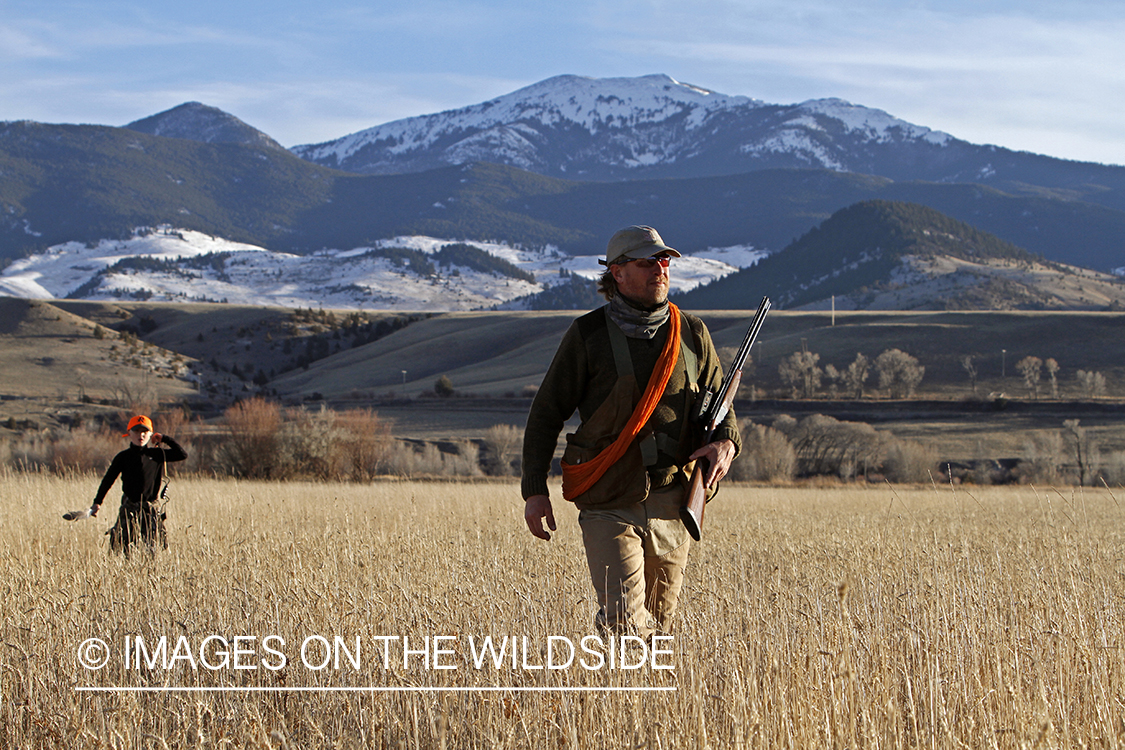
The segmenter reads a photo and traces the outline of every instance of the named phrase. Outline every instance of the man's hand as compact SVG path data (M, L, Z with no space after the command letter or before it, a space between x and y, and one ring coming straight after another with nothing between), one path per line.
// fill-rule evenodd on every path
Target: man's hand
M734 443L728 438L702 446L690 456L689 460L705 459L707 468L704 477L705 487L710 488L724 477L728 472L736 452Z
M551 531L556 531L556 524L553 514L551 502L547 495L534 495L527 498L525 504L525 520L529 529L534 536L549 541L551 537L549 532L543 527L543 520L546 519L547 525Z
M162 434L154 432L151 436L149 441L149 445L153 447L159 446L161 443L163 438Z

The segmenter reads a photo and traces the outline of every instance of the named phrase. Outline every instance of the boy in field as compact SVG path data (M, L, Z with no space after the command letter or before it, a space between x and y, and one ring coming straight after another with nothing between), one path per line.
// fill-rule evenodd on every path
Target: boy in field
M130 445L114 457L100 485L89 514L96 516L102 502L114 482L120 475L123 495L117 522L109 531L111 550L129 555L131 546L142 540L151 552L159 542L166 550L167 542L164 521L166 517L160 505L166 463L185 460L188 455L172 437L153 432L153 423L149 417L139 414L129 421L127 431L123 436L129 438Z

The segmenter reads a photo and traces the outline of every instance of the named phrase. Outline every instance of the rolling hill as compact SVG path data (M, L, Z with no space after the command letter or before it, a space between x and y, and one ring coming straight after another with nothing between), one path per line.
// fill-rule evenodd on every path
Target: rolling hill
M189 102L168 110L128 124L125 128L135 131L168 138L178 138L210 143L232 143L267 147L276 150L285 150L275 140L230 114L198 102Z
M366 403L386 397L413 397L430 390L439 376L448 375L458 391L496 399L538 385L563 334L577 312L463 312L415 315L306 310L238 305L62 301L51 303L0 298L7 320L17 321L0 333L9 342L41 335L38 352L28 348L18 368L6 368L4 391L13 396L49 397L74 386L63 366L56 371L62 379L49 382L36 374L37 359L48 358L60 363L66 350L123 348L121 334L132 335L155 356L182 359L181 382L199 384L198 399L220 402L263 390L284 400L300 402L316 393L328 399ZM859 351L873 357L887 348L900 348L918 357L927 368L922 394L964 395L968 382L960 361L965 354L979 359L982 382L1001 382L1001 350L1006 352L1008 378L1017 378L1013 364L1023 356L1054 357L1063 367L1061 377L1072 377L1077 368L1104 371L1116 390L1125 380L1125 354L1106 343L1118 335L1125 313L1025 311L979 312L821 311L773 311L763 329L748 382L768 391L781 387L776 368L781 359L806 346L823 357L821 363L845 367ZM754 312L749 310L701 311L717 347L737 347ZM90 354L87 362L112 374L119 365ZM113 377L106 376L98 398L111 396ZM106 330L104 340L94 336L97 325ZM253 382L260 371L264 383Z
M1125 304L1125 282L1117 277L1045 260L991 234L918 204L873 200L846 207L784 249L751 267L678 296L684 306L708 309L755 308L761 295L769 295L779 307L828 309L830 303L839 309L949 310L956 309L1121 309Z
M428 441L482 437L492 424L523 424L529 400L575 312L492 312L403 315L234 305L49 301L0 300L0 433L17 441L0 445L16 451L51 431L101 423L118 427L124 412L141 408L161 414L182 405L194 416L212 419L235 400L261 393L294 408L375 408L397 437ZM746 389L736 407L740 416L768 423L778 415L834 414L837 418L873 422L897 435L942 446L943 455L971 458L984 441L993 455L1017 455L1030 436L1058 430L1063 420L1076 418L1097 431L1103 449L1125 450L1119 418L1125 359L1115 341L1125 320L1124 313L1032 312L823 312L775 311L770 315L743 381ZM872 373L862 402L834 401L831 381L826 380L817 400L793 401L779 375L779 362L803 348L818 355L820 367L845 368L860 352L872 359L888 348L899 348L918 358L927 370L915 402L886 401ZM1053 400L1046 378L1041 385L1042 401L1032 401L1015 366L1028 356L1057 359L1059 398ZM751 311L701 311L720 349L739 345ZM1105 377L1108 392L1092 400L1084 390L1078 371L1096 371ZM450 399L433 396L435 380L446 375L456 391ZM970 356L979 375L975 397L961 360ZM1005 391L1012 400L1008 410L996 411L988 393ZM214 426L197 428L213 437Z

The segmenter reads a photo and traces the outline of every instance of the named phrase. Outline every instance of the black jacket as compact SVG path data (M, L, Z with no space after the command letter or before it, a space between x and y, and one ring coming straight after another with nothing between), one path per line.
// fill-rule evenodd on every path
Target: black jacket
M162 447L139 447L132 445L115 456L100 485L93 506L98 507L119 475L121 477L122 491L122 504L137 505L143 502L156 503L159 495L163 463L181 461L187 458L187 454L177 442L167 435L162 435Z

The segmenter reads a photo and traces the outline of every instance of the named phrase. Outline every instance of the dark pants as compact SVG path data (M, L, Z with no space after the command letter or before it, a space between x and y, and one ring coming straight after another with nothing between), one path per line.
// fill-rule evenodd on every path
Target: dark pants
M122 503L116 523L108 533L110 537L110 549L114 552L120 552L129 557L131 547L135 544L142 543L151 551L155 551L158 545L167 550L167 541L165 525L166 514L160 511L155 505L147 503L137 504L128 504Z

